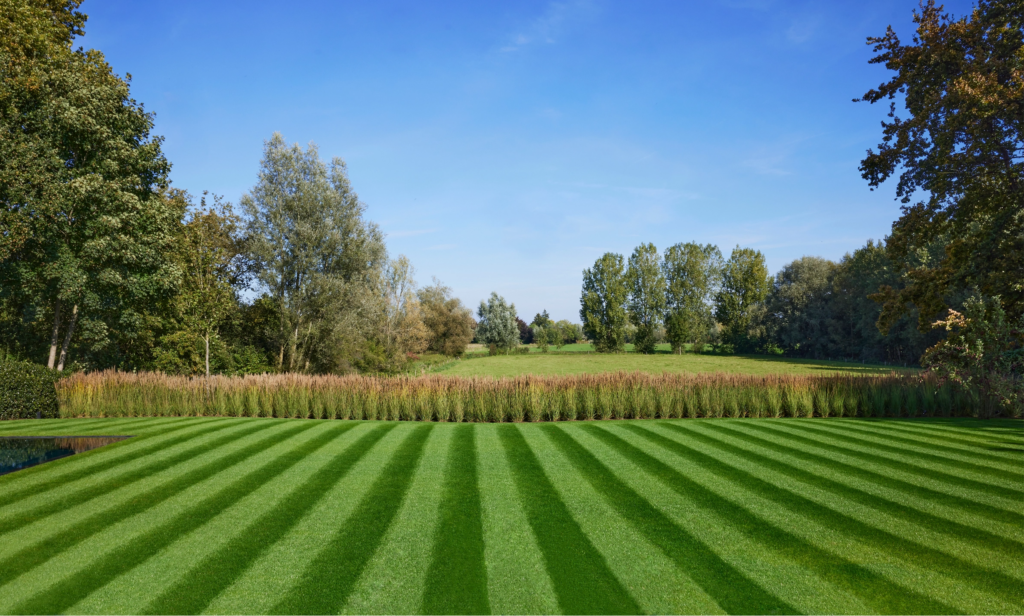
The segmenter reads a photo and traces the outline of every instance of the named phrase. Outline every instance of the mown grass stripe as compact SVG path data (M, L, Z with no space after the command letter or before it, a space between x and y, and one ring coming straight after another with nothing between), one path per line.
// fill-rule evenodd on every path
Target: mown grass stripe
M734 424L710 423L706 424L712 429L726 431L729 435L760 447L766 448L782 455L814 463L834 471L871 483L944 506L970 513L995 521L1018 526L1024 523L1024 516L1020 513L933 489L906 481L895 477L859 467L819 454L770 439L771 433L766 439L749 433L744 428L752 427L745 424L740 428Z
M61 492L56 498L9 516L0 516L0 535L10 532L35 521L82 504L191 459L200 453L218 445L238 438L232 433L212 442L203 442L182 450L167 458L162 458L141 466L128 466L124 472L104 479L99 483L75 489L66 489L59 484L50 488ZM98 465L91 467L91 474L98 474L113 467L129 464L133 460L153 454L154 450L165 449L196 439L197 435L186 434ZM203 437L233 426L226 424L209 429L198 436ZM47 490L37 490L41 494Z
M401 505L433 425L425 423L412 430L345 525L314 559L304 572L301 580L270 612L276 614L317 614L338 613L366 564L373 555Z
M976 427L969 424L959 426L954 429L933 430L927 425L922 424L917 425L900 422L887 426L873 422L866 422L866 425L873 427L885 427L897 432L934 441L954 443L963 446L988 451L999 451L1001 446L1024 446L1024 440L994 437L990 434L983 432ZM1007 453L1015 453L1024 452L1024 449L1018 449Z
M869 524L853 516L771 483L737 467L732 466L676 440L664 436L639 425L631 424L628 428L643 436L653 443L706 468L711 472L792 511L813 519L837 532L847 535L866 545L885 551L909 563L964 582L1016 605L1022 603L1019 591L1021 581L998 571L985 568L936 549L918 543ZM675 423L662 423L665 427L689 438L699 435L696 431Z
M456 426L448 454L449 458L441 504L441 518L436 532L433 555L426 582L421 613L428 614L490 614L490 607L488 597L481 508L477 471L477 453L474 424Z
M478 464L479 482L482 510L489 601L494 614L558 614L557 598L546 570L543 556L527 520L527 515L519 499L512 471L502 450L497 429L492 425L482 425L477 432L479 455Z
M188 488L235 464L239 463L259 453L274 441L315 425L308 423L304 425L286 426L281 430L239 449L218 457L186 473L172 477L124 502L79 521L52 536L27 546L0 561L0 589L7 583L93 535L118 522L155 506ZM253 428L237 435L238 439L276 426L268 422L262 425L258 424ZM216 451L227 443L211 446L209 451Z
M149 614L199 614L226 588L239 578L249 566L268 550L305 516L349 471L361 458L397 424L382 424L371 428L310 477L290 491L289 495L271 509L261 514L250 524L240 530L236 537L192 568L173 585L147 605L143 612ZM335 428L317 439L311 449L296 452L301 456L309 455L355 425L349 424Z
M30 435L49 436L68 428L70 422L61 419L53 420L49 419L43 420L31 419L27 420L15 420L11 422L0 422L0 436ZM91 420L78 420L73 424L76 430L90 430L100 426L116 426L119 422L112 423L108 420L95 419Z
M640 612L639 606L613 574L601 554L596 550L582 531L544 472L539 461L515 425L496 426L504 450L514 477L519 497L545 560L545 564L562 612L569 614L635 614Z
M660 549L706 593L728 613L746 614L760 612L793 614L799 612L796 608L768 592L725 561L716 553L674 522L620 479L601 461L559 426L551 424L543 427L545 433L584 478L622 517L630 522L649 541Z
M890 458L880 454L867 452L844 446L822 435L812 427L808 427L805 423L787 422L786 426L757 424L750 426L756 430L781 435L798 442L828 449L867 462L908 474L923 477L955 487L968 489L1013 501L1020 501L1024 496L1024 491L951 474L929 467L919 466L908 461ZM846 438L847 441L860 439Z
M992 468L990 464L1006 465L1015 468L1021 459L1016 460L1011 456L988 453L960 440L949 438L937 439L900 430L886 429L882 426L868 424L860 425L854 425L852 421L842 421L822 424L833 430L849 431L872 438L880 439L890 443L897 443L951 456L958 456L976 461L987 468ZM1008 469L1009 473L1024 479L1024 473ZM951 457L952 460L959 461L957 458Z
M13 611L17 613L58 613L63 612L109 581L144 562L189 531L201 526L233 504L331 441L337 434L350 426L334 426L297 447L288 449L268 462L256 468L165 522L135 537L112 552L105 555L82 570L63 579L19 604ZM274 439L274 445L317 426L312 421L304 425L292 426L283 434ZM268 449L273 444L263 440L257 453Z
M925 446L908 439L901 441L893 437L871 432L848 424L837 425L830 422L816 422L813 426L803 423L792 422L787 426L802 429L808 429L821 437L837 439L846 443L896 456L893 460L912 458L911 464L919 468L933 468L938 465L958 470L966 470L997 479L1009 479L1018 481L1024 478L1024 474L1014 470L999 468L987 464L958 459L951 456L958 455L969 457L968 453L953 452L942 446ZM917 460L932 462L932 466L922 466L916 463ZM1012 460L1000 459L1001 464L1012 464ZM931 451L921 451L917 449L909 449L908 447L927 448ZM889 444L881 441L893 441L902 445ZM935 453L936 448L947 453Z
M983 548L1008 554L1018 558L1024 558L1024 544L1000 535L929 513L918 508L880 496L803 469L788 461L779 460L748 449L744 449L717 436L695 432L697 439L709 446L747 460L772 471L827 492L839 494L851 502L855 502L892 516ZM714 424L702 424L702 428L708 429L720 435L735 436L728 428ZM744 441L757 443L759 439L753 437Z
M37 496L54 489L62 489L70 483L120 466L195 437L195 432L209 431L206 421L199 425L183 425L152 436L138 436L64 459L76 458L74 466L48 466L55 463L50 462L0 477L0 486L6 486L0 498L0 507L5 507L31 496ZM228 420L221 420L222 425L214 430L230 427L234 425ZM177 438L164 439L180 431L189 431ZM6 488L12 484L16 486L27 484L22 487Z

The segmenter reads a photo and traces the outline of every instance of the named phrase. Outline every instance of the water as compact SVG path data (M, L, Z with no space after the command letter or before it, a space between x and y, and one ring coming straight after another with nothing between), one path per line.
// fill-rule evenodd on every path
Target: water
M94 449L129 438L129 436L37 436L33 437L0 437L0 475Z

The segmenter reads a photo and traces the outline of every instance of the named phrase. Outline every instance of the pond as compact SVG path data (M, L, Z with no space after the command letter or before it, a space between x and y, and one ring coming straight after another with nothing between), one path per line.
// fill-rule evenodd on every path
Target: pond
M0 437L0 475L94 449L129 438L129 436L35 436L31 437Z

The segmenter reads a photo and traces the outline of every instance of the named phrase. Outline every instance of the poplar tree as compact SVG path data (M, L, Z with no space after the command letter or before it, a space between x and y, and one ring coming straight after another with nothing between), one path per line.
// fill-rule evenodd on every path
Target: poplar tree
M686 343L692 343L695 352L702 351L715 324L714 320L713 303L721 285L724 262L719 248L711 244L701 245L693 243L671 245L665 252L662 267L666 285L666 302L665 321L666 335L674 353L681 353Z
M665 281L657 249L653 243L639 245L629 258L626 277L629 290L628 310L630 320L637 328L634 340L634 350L638 353L649 354L654 352L656 347L655 331L662 320L666 304Z
M723 327L722 337L724 342L731 345L739 352L751 352L755 350L757 341L751 330L764 311L764 304L772 283L763 254L756 250L737 246L732 252L723 269L722 286L716 297L716 318Z
M620 352L624 350L628 294L623 257L614 253L606 253L596 261L593 268L584 269L580 316L585 334L594 344L597 352Z

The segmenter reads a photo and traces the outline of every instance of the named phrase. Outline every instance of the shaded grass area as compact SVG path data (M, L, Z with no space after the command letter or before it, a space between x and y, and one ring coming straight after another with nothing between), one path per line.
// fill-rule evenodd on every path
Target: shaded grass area
M568 345L560 352L541 353L531 348L531 353L493 356L473 356L465 360L446 364L436 369L441 375L505 377L528 375L560 375L593 374L620 371L638 371L656 374L664 372L685 373L721 372L750 375L788 374L797 375L821 375L838 374L883 375L894 371L917 372L914 368L899 366L838 361L814 360L755 355L742 355L672 354L665 349L652 355L630 354L597 354L592 352L592 345Z
M566 613L637 613L656 605L714 606L727 613L810 613L826 605L885 613L1024 613L1024 423L1013 420L642 420L529 424L467 424L256 419L164 418L19 422L0 425L0 434L137 434L134 439L0 477L0 613L202 613L229 595L234 612L331 613L387 611L388 598L363 595L353 604L354 589L387 587L366 578L417 572L411 606L426 614L557 610ZM206 535L212 547L194 560L179 558L149 592L101 601L134 573ZM415 519L398 513L423 488L409 489L431 467L437 499ZM664 562L684 584L643 583L637 572ZM226 536L214 535L219 519L244 504L247 517ZM272 596L239 595L237 589L261 587L259 575L280 570ZM430 549L404 550L386 537L407 537L412 524ZM306 545L282 572L273 562L288 545ZM365 478L366 489L351 492L339 488L351 477ZM581 510L608 512L601 524L580 518ZM332 509L347 512L325 527L317 517ZM248 497L268 488L281 494L265 503ZM587 486L569 498L565 485ZM695 592L692 601L671 595Z

